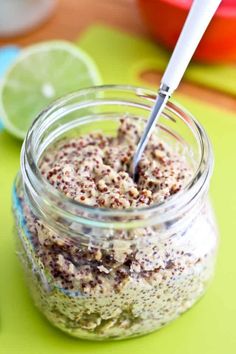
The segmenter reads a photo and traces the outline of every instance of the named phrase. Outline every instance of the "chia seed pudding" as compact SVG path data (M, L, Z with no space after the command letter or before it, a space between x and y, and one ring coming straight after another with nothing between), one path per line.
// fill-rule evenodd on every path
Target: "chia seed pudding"
M196 210L183 212L173 223L166 221L160 223L156 214L157 223L148 226L123 229L108 227L101 230L91 225L66 224L67 228L78 233L78 237L71 237L45 221L31 206L29 199L18 183L15 190L14 209L17 221L18 241L18 252L30 279L29 283L35 303L49 320L53 324L69 334L81 338L98 340L112 338L117 339L144 334L159 328L170 322L188 309L202 296L213 273L217 237L211 210L207 201L200 201ZM146 208L164 203L171 198L176 198L186 186L193 176L194 171L188 159L166 142L152 137L140 162L138 184L132 180L129 171L133 155L141 134L139 125L128 119L122 119L116 136L106 136L101 132L70 138L63 138L48 148L39 161L38 166L43 177L65 197L90 207L123 210Z

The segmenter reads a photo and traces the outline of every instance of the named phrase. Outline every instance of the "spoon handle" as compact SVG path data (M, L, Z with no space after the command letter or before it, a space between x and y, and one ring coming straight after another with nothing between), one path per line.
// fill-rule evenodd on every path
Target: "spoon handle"
M168 93L170 96L178 86L194 53L206 29L218 7L222 0L194 0L187 18L172 55L161 81L161 84L169 88Z
M135 181L137 181L139 176L138 173L138 164L154 128L169 98L173 92L178 86L195 51L208 25L222 0L194 0L194 1L175 48L168 65L162 78L158 94L145 128L137 147L131 166L131 173Z

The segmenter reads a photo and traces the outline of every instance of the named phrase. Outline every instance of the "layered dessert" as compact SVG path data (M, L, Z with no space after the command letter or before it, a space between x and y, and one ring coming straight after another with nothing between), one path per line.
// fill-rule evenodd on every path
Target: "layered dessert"
M72 237L53 227L34 213L22 189L16 188L14 207L18 222L18 252L27 270L33 297L37 305L49 320L55 325L73 336L89 339L123 338L143 334L163 326L191 307L204 292L213 272L216 243L216 233L209 206L204 201L193 213L182 214L183 224L180 215L176 224L166 221L162 223L157 211L155 224L143 227L119 228L108 227L103 229L89 225L69 224L67 228L78 232L78 237ZM142 208L144 214L151 206L162 204L182 192L193 176L194 167L181 150L152 136L139 164L139 177L136 183L130 175L130 165L142 131L139 124L127 119L121 119L116 136L107 136L101 132L60 140L46 150L39 162L39 168L42 175L51 185L61 193L62 198L69 198L81 205L112 210L126 210Z

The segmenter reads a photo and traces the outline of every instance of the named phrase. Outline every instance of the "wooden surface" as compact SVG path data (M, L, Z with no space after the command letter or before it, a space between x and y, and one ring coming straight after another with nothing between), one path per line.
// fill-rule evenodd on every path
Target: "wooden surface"
M25 35L20 36L16 38L6 39L0 39L0 45L11 44L18 44L23 46L40 41L58 38L72 40L78 38L79 34L90 25L96 23L102 23L126 30L128 32L138 34L144 36L149 36L140 17L135 0L59 0L54 14L44 24ZM227 95L186 82L183 82L178 90L188 95L196 97L208 102L225 108L229 110L236 111L236 99ZM148 81L155 82L158 87L160 77L160 73L149 73L144 74L144 78Z

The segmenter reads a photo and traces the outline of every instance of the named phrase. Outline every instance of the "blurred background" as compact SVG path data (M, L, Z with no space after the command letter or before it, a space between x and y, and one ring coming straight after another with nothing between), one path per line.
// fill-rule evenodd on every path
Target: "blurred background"
M96 24L101 24L147 40L147 45L142 47L141 59L150 59L149 39L151 39L157 48L171 50L174 46L191 4L193 0L56 0L0 0L0 46L15 45L22 47L41 41L45 41L53 39L66 39L72 41L78 40L85 32ZM194 61L200 63L186 74L186 78L179 91L195 97L199 97L211 103L221 105L232 110L236 108L235 98L236 90L234 83L236 77L236 0L223 0L194 57ZM146 67L138 74L142 77L143 85L150 84L158 86L160 75L163 70L168 57L168 50L167 55L160 65L153 62L153 52L150 60L154 64ZM103 41L108 37L110 33L103 33ZM125 52L127 47L119 43ZM111 45L117 44L115 40ZM218 68L218 63L223 64ZM161 52L157 51L159 57Z

